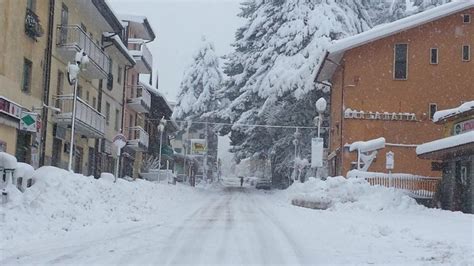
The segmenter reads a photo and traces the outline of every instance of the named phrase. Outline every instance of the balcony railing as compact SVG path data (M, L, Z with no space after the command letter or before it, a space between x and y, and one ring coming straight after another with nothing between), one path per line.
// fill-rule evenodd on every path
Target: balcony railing
M144 40L140 39L130 39L128 40L129 46L129 50L132 55L137 63L135 67L139 73L150 74L152 70L153 63L153 59L152 54L145 43Z
M149 136L147 132L141 127L138 126L136 127L129 128L129 135L127 145L131 148L136 151L146 151L148 150L149 142Z
M77 97L76 108L76 124L75 129L77 133L85 136L91 138L103 138L105 135L105 116L81 99ZM58 106L61 110L61 112L55 115L56 123L63 126L70 126L72 122L73 104L73 95L61 95L56 97L57 99Z
M147 113L150 111L151 103L151 95L146 88L142 85L134 85L128 87L128 91L132 93L132 96L128 99L127 100L128 106L135 111L139 113Z
M59 25L57 28L57 41L58 53L67 61L72 63L75 59L75 53L83 49L90 59L90 64L83 72L86 78L91 79L106 79L108 74L110 71L110 59L100 46L78 25Z

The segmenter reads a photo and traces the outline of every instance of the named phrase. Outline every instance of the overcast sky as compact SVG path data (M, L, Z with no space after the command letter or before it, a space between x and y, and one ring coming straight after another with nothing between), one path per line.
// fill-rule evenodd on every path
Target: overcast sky
M210 41L214 42L218 54L223 55L232 51L231 43L233 42L236 29L245 22L236 15L239 11L240 0L109 0L116 13L123 14L143 15L147 17L157 36L156 40L148 45L154 57L154 73L159 73L159 90L163 92L169 100L175 100L185 68L192 62L192 56L200 45L201 38L204 34Z

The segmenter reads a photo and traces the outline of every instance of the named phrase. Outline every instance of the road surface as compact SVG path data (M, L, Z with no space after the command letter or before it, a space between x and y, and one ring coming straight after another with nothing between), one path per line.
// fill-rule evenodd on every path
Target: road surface
M429 229L425 232L411 230L412 221L401 222L397 214L391 214L386 217L380 214L362 215L358 213L341 213L316 211L292 206L285 202L275 200L271 193L233 186L227 186L219 189L213 189L203 194L202 201L183 204L179 210L171 210L167 213L160 213L141 221L118 224L113 222L102 226L86 227L82 230L37 241L16 242L11 247L7 242L0 258L0 265L33 264L53 265L80 264L86 265L95 264L186 265L222 265L226 264L241 265L262 265L343 264L418 263L449 262L455 248L454 244L431 240L425 236L431 233Z

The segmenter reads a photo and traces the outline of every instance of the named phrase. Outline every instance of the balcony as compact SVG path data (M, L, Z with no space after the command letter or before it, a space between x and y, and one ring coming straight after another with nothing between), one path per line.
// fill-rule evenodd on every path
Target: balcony
M85 32L77 25L58 25L56 34L57 38L57 48L58 54L64 58L68 62L73 62L75 59L75 54L83 49L90 59L90 63L87 68L81 72L88 79L106 79L109 72L110 62L109 58L98 44Z
M83 99L77 98L76 110L75 131L79 134L85 136L89 138L104 138L105 134L105 116L91 106L87 104ZM58 106L61 110L61 112L55 115L55 120L58 125L65 127L70 127L72 122L73 99L73 95L61 95L56 97Z
M150 111L151 105L151 95L146 88L142 85L133 85L135 86L130 86L128 87L128 91L132 93L132 97L126 100L129 107L130 108L136 112L141 113L147 113Z
M149 141L149 136L147 132L142 128L138 126L136 127L129 128L129 135L128 139L129 139L126 146L136 151L140 151L144 152L148 151Z
M152 55L150 51L146 45L144 40L140 39L129 39L128 41L129 45L129 49L130 53L133 57L136 62L136 64L135 69L140 73L147 74L151 74L152 70L153 63L153 59Z

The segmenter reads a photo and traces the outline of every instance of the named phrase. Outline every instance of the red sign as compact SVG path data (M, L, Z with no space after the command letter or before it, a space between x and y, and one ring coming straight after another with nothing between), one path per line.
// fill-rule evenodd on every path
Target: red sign
M470 120L465 121L455 124L454 127L454 135L456 135L468 132L474 130L474 119L472 119Z

